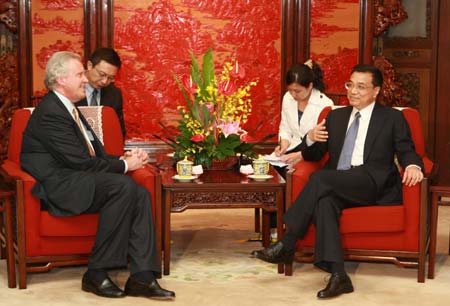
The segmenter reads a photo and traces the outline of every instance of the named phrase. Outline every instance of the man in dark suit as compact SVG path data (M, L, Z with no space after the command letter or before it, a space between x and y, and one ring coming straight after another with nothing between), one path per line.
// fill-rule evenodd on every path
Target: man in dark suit
M36 179L36 183L32 190L33 195L41 199L52 215L59 216L71 216L87 213L99 213L99 221L96 238L88 264L88 269L82 280L82 290L106 297L141 296L162 299L173 299L176 294L160 287L155 277L160 271L150 197L147 190L140 186L131 178L123 173L143 167L148 160L148 155L142 150L136 148L120 157L107 155L101 143L74 103L84 97L87 79L79 55L66 51L55 53L49 60L46 67L45 83L49 91L33 112L23 135L21 158L21 167ZM127 266L129 258L131 276L125 286L125 292L116 286L107 273L107 269Z
M114 79L121 66L121 59L115 50L111 48L98 48L91 55L87 63L86 75L88 82L86 85L86 95L81 101L77 102L77 106L95 106L102 105L112 107L118 115L123 135L125 136L126 132L123 115L123 99L121 90L114 85Z
M402 203L402 182L409 186L417 184L423 179L423 162L415 151L408 124L400 111L379 104L375 102L383 82L381 73L377 68L367 65L357 65L353 69L350 80L345 84L350 106L333 110L329 113L328 117L309 132L297 149L302 151L303 159L311 161L318 161L328 152L329 158L324 168L312 174L309 180L291 208L285 213L284 220L288 230L281 240L265 249L252 252L257 258L274 263L292 263L297 239L303 238L309 226L313 222L316 228L315 257L315 265L332 274L326 287L317 294L319 298L329 298L353 291L353 286L344 268L344 259L339 230L339 221L342 209L365 205L394 205ZM402 180L394 161L395 155L405 171Z

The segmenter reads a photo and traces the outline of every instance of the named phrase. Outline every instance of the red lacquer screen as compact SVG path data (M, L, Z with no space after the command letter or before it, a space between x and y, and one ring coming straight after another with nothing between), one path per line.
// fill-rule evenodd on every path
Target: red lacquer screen
M32 39L33 87L33 92L35 96L42 96L46 91L43 80L44 79L45 67L50 56L55 52L68 50L83 56L84 50L84 4L83 0L61 0L57 1L47 0L31 0L32 32Z
M123 62L116 84L124 93L124 113L128 140L156 140L152 135L162 133L160 123L175 127L179 116L176 106L184 104L184 99L173 78L173 74L181 76L190 73L189 49L201 60L201 55L209 48L213 48L217 74L225 62L235 58L245 67L247 80L258 79L258 85L252 89L253 111L248 122L244 127L258 139L269 133L277 133L280 113L280 96L281 0L211 0L207 1L189 0L171 0L147 1L115 0L114 5L114 47L119 53ZM262 122L262 126L258 130L252 131Z
M311 57L320 64L324 73L324 79L327 86L327 92L335 94L345 94L344 82L348 80L352 68L358 61L359 31L359 20L360 0L311 0L311 34L310 38L311 46L310 51Z

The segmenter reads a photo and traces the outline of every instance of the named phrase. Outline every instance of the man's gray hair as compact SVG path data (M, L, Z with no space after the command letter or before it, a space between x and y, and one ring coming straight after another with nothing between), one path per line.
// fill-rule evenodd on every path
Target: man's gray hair
M71 59L75 59L81 61L81 57L77 54L72 52L66 51L61 51L53 54L47 63L45 73L44 83L48 90L53 90L56 83L57 78L60 77L66 76L68 72L66 64Z

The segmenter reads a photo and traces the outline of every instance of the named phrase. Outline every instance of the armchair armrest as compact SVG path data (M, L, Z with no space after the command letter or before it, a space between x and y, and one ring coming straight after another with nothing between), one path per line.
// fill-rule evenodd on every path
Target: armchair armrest
M151 196L152 204L153 215L156 220L161 209L161 176L158 170L154 166L147 164L145 168L135 170L128 173L138 184L142 186L149 191Z
M323 161L315 162L311 162L302 160L286 173L286 185L285 208L286 210L291 206L293 201L304 187L312 173L320 169L324 166L326 159L321 160Z

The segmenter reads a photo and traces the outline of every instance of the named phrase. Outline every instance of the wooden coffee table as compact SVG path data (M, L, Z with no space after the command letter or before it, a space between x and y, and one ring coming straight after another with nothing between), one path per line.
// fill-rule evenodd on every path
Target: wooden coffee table
M177 174L172 168L162 173L162 186L163 190L162 213L162 218L163 228L162 232L163 246L163 274L167 276L170 272L171 213L179 213L189 209L243 208L261 208L263 211L263 246L267 247L270 242L270 212L277 212L277 234L280 239L283 234L283 225L282 216L284 212L284 201L285 181L274 169L270 169L269 174L273 177L263 181L256 181L242 174L235 170L206 171L197 178L187 182L180 182L172 177ZM278 273L284 273L284 269L283 265L278 265Z

